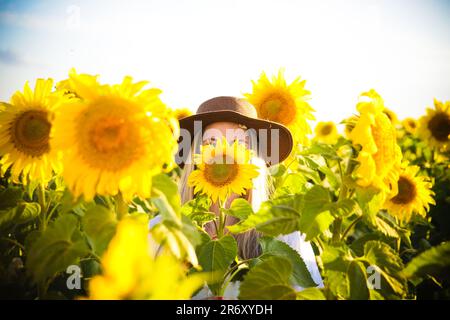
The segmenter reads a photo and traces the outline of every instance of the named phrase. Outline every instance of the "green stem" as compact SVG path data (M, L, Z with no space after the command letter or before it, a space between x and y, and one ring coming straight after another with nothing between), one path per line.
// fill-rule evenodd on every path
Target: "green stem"
M342 221L343 221L342 217L337 217L334 222L333 227L333 235L332 239L334 243L337 243L341 241L341 237ZM338 201L340 201L346 199L348 190L347 186L343 182L340 193Z
M37 191L38 201L41 208L40 223L40 229L43 233L45 231L47 224L47 208L45 192L45 187L41 182L38 186Z
M11 243L17 246L23 251L25 251L25 247L17 241L13 239L6 238L2 238L0 239Z
M224 296L225 291L231 281L234 277L240 270L237 267L228 278L223 284L220 290L219 296Z
M122 193L120 191L116 196L115 194L116 206L116 212L117 218L118 220L122 220L128 213L128 206L123 197Z
M56 210L60 205L59 203L57 204L54 205L54 206L47 215L46 223L47 225Z
M224 208L224 203L226 203L226 198L223 204L220 199L218 199L219 211L219 229L217 233L217 237L218 239L222 238L224 234L225 222L226 216Z
M341 237L342 240L345 240L346 237L355 224L362 219L361 215L360 217L356 218L347 228L343 233Z

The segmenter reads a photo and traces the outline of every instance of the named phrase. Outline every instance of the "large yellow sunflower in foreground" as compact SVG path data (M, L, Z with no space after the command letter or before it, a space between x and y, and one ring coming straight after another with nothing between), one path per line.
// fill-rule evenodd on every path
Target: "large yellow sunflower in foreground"
M426 141L430 146L441 149L448 150L450 146L450 101L443 103L435 99L434 101L435 109L427 108L427 114L419 119L419 124L418 133L422 140Z
M311 93L304 88L306 80L301 81L300 77L296 79L288 85L284 77L282 69L277 76L273 76L272 81L268 79L267 75L263 72L257 82L253 81L253 92L244 94L248 101L256 108L259 118L281 123L290 129L296 142L305 145L310 144L306 136L312 132L307 120L315 120L312 114L314 110L307 101Z
M362 101L357 104L357 109L360 114L354 127L349 136L355 146L360 144L361 148L357 159L360 164L356 171L357 183L361 186L366 187L371 185L380 189L386 192L391 192L392 187L395 192L402 157L401 150L396 141L396 131L392 123L383 111L384 105L382 98L373 90L362 94L361 98L369 99L369 101Z
M416 176L419 170L419 166L406 166L401 170L397 184L398 186L398 193L385 202L385 208L394 216L398 217L400 220L408 222L410 219L413 213L415 213L425 217L430 204L435 204L433 197L434 193L431 189L432 185L428 178L423 176Z
M246 190L252 188L252 179L258 176L258 169L256 165L250 163L251 157L251 151L246 149L244 145L240 144L236 141L230 146L224 136L223 139L219 139L215 146L211 144L202 146L201 154L196 156L197 169L192 172L188 179L189 186L194 187L194 193L200 192L207 195L214 201L220 200L224 201L231 193L244 194Z
M160 89L141 90L147 82L133 83L131 77L125 77L121 85L94 85L83 82L86 78L72 73L70 77L70 85L81 99L67 107L62 107L56 115L54 130L54 145L63 151L64 170L63 175L69 188L77 197L83 194L86 200L92 199L96 194L105 195L115 195L120 191L125 198L129 199L136 195L143 197L150 197L152 177L164 169L174 167L174 153L177 149L178 124L171 112L162 102L159 97Z
M102 275L95 276L89 283L89 299L189 299L195 291L203 285L205 278L202 274L186 275L187 271L181 263L168 253L164 253L156 257L149 243L148 224L131 218L126 218L119 222L116 233L102 259Z
M336 125L331 121L327 122L319 122L315 128L315 139L318 141L328 144L335 144L339 138L339 134Z
M52 92L53 80L37 79L33 93L28 83L25 84L23 92L18 91L12 96L10 104L4 103L0 109L0 171L3 175L10 166L13 182L18 182L21 174L23 183L27 183L32 180L44 183L51 179L53 172L61 170L61 164L55 151L50 148L50 134L53 123L54 112L61 104L65 99L62 95L56 92Z

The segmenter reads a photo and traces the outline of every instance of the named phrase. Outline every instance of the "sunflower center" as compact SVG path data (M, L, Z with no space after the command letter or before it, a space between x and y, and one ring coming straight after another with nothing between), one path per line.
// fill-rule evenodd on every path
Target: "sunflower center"
M48 114L46 111L36 110L30 110L18 115L11 127L11 139L17 149L31 156L36 157L40 156L50 150L49 141L49 137L51 126L51 124L48 119Z
M416 123L414 121L410 120L409 122L408 120L408 126L413 129L417 128L416 127Z
M442 142L448 141L449 139L448 137L450 133L450 118L446 113L440 112L438 113L432 117L428 124L428 128L431 132L434 138L439 141Z
M410 180L405 177L400 177L398 181L398 193L395 197L391 199L392 202L396 204L407 204L414 200L416 196L416 188L414 184Z
M321 134L325 136L330 134L332 131L332 126L330 125L326 125L322 127L321 130Z
M266 119L287 125L291 124L295 119L296 113L296 109L295 102L291 99L287 97L277 94L275 94L267 98L259 110L261 118Z
M93 144L98 151L103 152L112 152L122 148L125 143L126 143L128 135L127 132L127 127L123 119L111 117L108 117L104 119L105 120L92 129L91 135Z
M281 103L280 99L272 99L265 102L264 106L268 116L275 116L279 113L282 106L282 101Z
M213 162L209 164L205 164L205 176L208 181L214 185L219 186L223 186L228 184L234 180L238 173L238 165L229 159L223 157L219 163L219 161Z
M109 171L119 171L127 168L139 158L142 154L142 149L149 143L143 144L143 135L146 128L140 124L137 115L133 112L135 108L126 101L119 101L111 99L104 99L93 104L80 115L78 121L78 126L80 154L92 167Z

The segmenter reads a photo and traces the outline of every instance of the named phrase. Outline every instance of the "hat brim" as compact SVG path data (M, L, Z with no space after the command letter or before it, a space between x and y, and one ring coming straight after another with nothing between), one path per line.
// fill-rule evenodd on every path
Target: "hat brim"
M201 129L203 133L206 126L216 122L232 122L244 125L249 129L255 129L259 141L260 129L266 129L267 135L267 152L260 152L260 156L266 161L267 167L284 161L290 154L293 147L293 140L291 132L284 125L271 121L253 118L245 116L237 112L226 110L221 110L219 111L213 111L197 114L183 118L179 120L180 128L189 131L191 138L195 136L194 129L198 130L198 128L194 128L194 121L201 121ZM276 140L278 144L278 156L272 155L272 137L273 129L278 129L278 141ZM180 151L184 151L179 148L178 152L178 163L180 167L183 167L189 152L184 152L180 156ZM179 147L182 137L179 138Z

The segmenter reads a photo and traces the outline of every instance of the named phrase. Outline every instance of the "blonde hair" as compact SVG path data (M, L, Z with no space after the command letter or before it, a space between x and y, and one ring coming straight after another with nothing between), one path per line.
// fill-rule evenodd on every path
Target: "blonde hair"
M271 191L271 185L269 182L269 176L266 164L264 160L258 156L257 140L256 131L252 130L247 130L249 137L249 147L253 152L253 156L250 162L258 166L259 174L253 181L253 189L249 190L246 195L254 211L259 210L261 203L269 199ZM200 154L200 148L202 137L198 132L195 136L180 178L179 189L181 196L181 200L183 204L193 199L194 197L193 187L189 187L187 181L190 174L194 169L193 154ZM258 243L258 239L262 234L253 229L240 234L234 235L238 245L238 254L243 259L248 259L256 257L260 255L261 251L260 247ZM238 218L230 217L233 222L238 222Z

